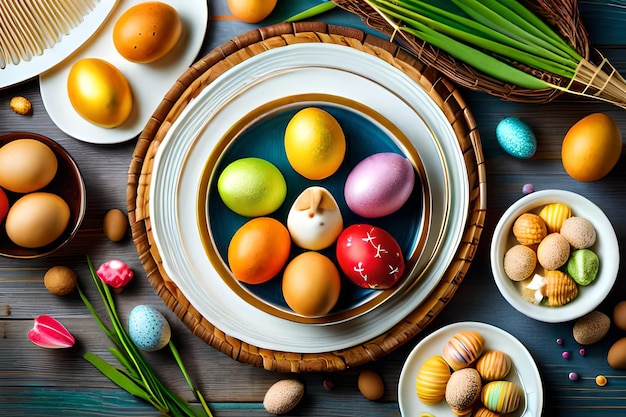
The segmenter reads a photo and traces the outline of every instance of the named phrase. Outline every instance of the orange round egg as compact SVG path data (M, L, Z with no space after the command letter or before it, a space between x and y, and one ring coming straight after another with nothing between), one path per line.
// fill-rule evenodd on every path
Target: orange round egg
M291 240L287 228L277 220L269 217L257 217L243 224L232 237L228 247L228 261L232 274L237 280L250 284L258 284L268 281L279 273L288 260L291 247Z
M113 40L116 50L127 60L138 63L148 63L153 62L167 55L174 47L181 36L183 29L183 23L177 11L170 5L156 1L149 1L132 6L121 15L116 22L113 29Z
M616 164L620 157L622 148L622 137L618 126L612 117L603 113L595 113L582 118L569 129L563 140L561 154L563 166L567 173L576 180L586 182L599 180L608 174Z
M296 256L286 267L283 275L282 290L285 301L293 311L304 316L312 317L325 315L334 307L339 297L341 285L340 275L337 268L329 258L317 252L309 251Z

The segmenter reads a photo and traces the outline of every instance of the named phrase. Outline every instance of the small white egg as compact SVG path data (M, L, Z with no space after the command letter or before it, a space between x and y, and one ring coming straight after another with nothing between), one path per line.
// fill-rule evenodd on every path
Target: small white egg
M171 336L171 329L169 324L163 315L157 310L152 307L145 305L138 305L131 310L128 319L128 331L131 339L139 349L147 351L155 351L164 347L169 343Z

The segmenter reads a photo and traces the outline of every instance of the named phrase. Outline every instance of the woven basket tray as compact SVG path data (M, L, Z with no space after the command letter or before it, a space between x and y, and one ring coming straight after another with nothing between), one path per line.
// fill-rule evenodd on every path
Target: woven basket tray
M448 303L462 281L475 253L485 220L486 198L485 170L479 135L472 115L453 84L441 76L439 72L421 62L391 43L358 30L318 23L280 24L248 32L216 48L186 71L167 94L138 139L129 170L127 203L133 238L141 261L150 282L169 308L177 315L194 334L215 348L238 361L271 370L285 372L306 372L337 371L378 359L405 343L422 330ZM388 331L365 343L342 350L307 354L274 351L255 347L230 336L214 326L193 307L165 272L157 247L153 242L148 201L153 160L160 144L172 124L191 100L220 74L248 58L272 49L292 44L306 42L340 44L372 54L402 70L422 86L443 111L456 134L460 148L465 156L470 189L470 207L462 241L449 268L427 299L417 308Z
M397 31L394 40L403 47L410 51L423 62L437 69L451 80L466 88L486 92L492 95L510 101L526 103L543 103L551 101L563 92L555 89L528 90L512 85L506 84L483 73L474 69L437 48L408 33ZM585 58L590 58L590 43L588 34L579 15L578 2L574 0L522 0L522 2L536 14L548 22ZM331 0L338 6L361 17L367 25L391 37L394 32L392 27L376 12L362 0ZM555 85L566 86L571 80L549 73L530 69L520 65L521 69Z

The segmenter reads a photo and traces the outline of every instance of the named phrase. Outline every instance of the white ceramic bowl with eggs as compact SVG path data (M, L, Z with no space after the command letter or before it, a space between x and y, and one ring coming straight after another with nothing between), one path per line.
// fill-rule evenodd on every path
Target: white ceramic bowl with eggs
M619 266L619 247L614 228L604 212L595 204L586 198L573 192L562 190L551 189L534 192L521 198L510 206L504 213L495 228L490 251L490 258L492 273L496 284L501 294L512 307L529 317L544 322L556 323L574 320L594 310L607 296L615 283ZM522 213L531 212L537 214L542 207L552 203L561 203L570 206L573 216L582 217L592 222L597 234L596 242L589 248L599 256L600 266L598 275L592 283L586 286L578 286L578 295L570 302L558 308L540 304L534 304L522 298L518 284L509 278L504 271L503 262L505 252L517 242L511 230L515 221Z

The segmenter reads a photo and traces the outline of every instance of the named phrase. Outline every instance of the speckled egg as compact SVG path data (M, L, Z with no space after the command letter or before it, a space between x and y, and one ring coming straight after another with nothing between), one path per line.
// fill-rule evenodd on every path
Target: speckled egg
M507 153L517 158L524 159L530 158L535 154L537 146L537 142L534 134L529 126L524 122L518 118L514 117L507 117L499 122L496 128L496 135L498 142Z
M128 319L128 331L131 339L139 349L147 351L155 351L164 347L169 343L171 336L171 329L169 324L163 315L157 310L152 307L145 305L138 305L131 310Z

